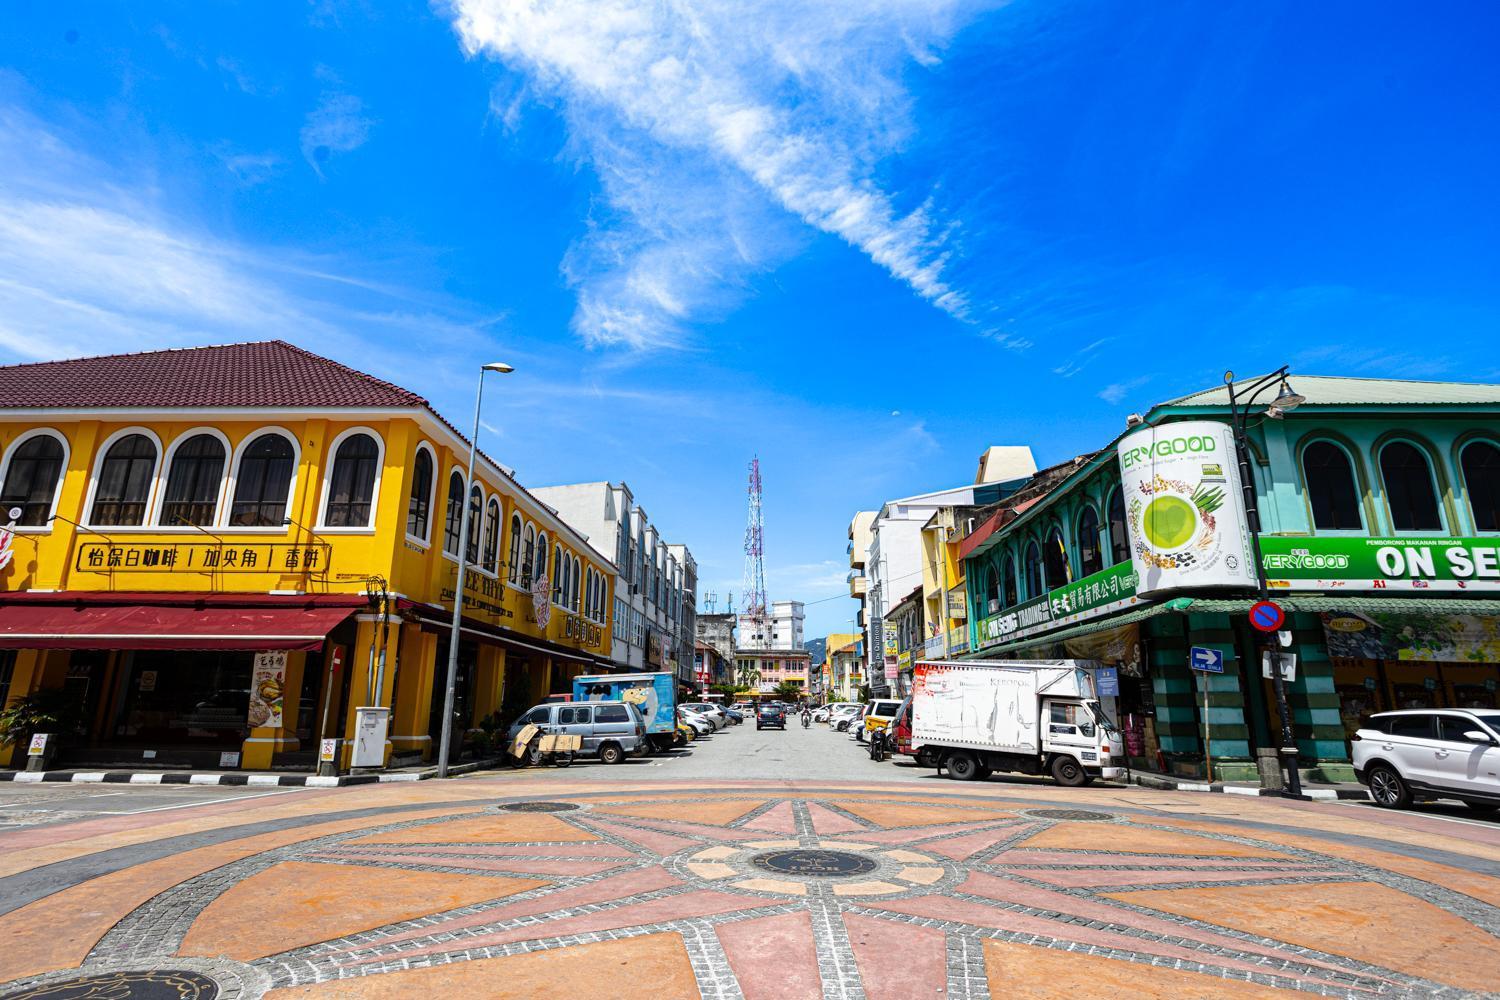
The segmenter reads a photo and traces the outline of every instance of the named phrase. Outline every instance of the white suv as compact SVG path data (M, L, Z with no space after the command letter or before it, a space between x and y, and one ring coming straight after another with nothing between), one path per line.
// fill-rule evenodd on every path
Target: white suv
M1500 808L1500 710L1468 709L1424 709L1383 713L1372 716L1353 736L1353 764L1358 780L1367 785L1376 804L1389 808L1406 808L1416 799L1446 798L1462 800L1475 811L1490 812Z

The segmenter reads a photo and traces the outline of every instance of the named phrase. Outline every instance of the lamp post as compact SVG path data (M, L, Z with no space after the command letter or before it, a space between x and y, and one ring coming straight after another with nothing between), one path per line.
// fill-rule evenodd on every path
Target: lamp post
M1280 388L1277 396L1263 413L1268 419L1278 419L1303 402L1304 398L1293 391L1288 381L1289 365L1283 367L1242 387L1235 386L1233 371L1226 371L1224 378L1229 398L1232 427L1247 519L1251 537L1258 600L1265 601L1269 596L1260 542L1261 523L1248 455L1246 421L1258 395L1279 380ZM1281 668L1279 646L1274 642L1268 644L1272 667L1272 680L1281 727L1278 755L1287 770L1289 790L1294 795L1301 795L1300 775L1297 766L1297 750Z
M439 778L447 778L456 690L457 668L460 637L470 517L469 509L477 450L485 374L491 371L503 374L513 372L513 367L504 363L491 363L481 366L476 395L475 415L461 505L453 611L451 625L437 774Z

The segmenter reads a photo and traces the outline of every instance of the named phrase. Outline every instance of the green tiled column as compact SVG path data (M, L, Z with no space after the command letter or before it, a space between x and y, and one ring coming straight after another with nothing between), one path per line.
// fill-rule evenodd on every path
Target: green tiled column
M1293 645L1288 651L1298 655L1296 681L1287 686L1287 695L1301 760L1305 767L1310 760L1328 779L1354 780L1335 688L1332 665L1327 656L1326 639L1319 616L1311 613L1294 613L1288 617L1293 633Z
M1203 674L1194 678L1196 695L1201 717L1204 685L1208 689L1207 735L1211 744L1215 778L1223 780L1241 780L1254 777L1255 771L1250 749L1250 733L1246 723L1243 664L1236 654L1235 638L1230 617L1224 613L1188 614L1186 624L1186 645L1212 648L1224 652L1224 672L1220 674Z
M1157 737L1162 751L1169 754L1202 754L1202 748L1197 720L1196 694L1187 665L1187 645L1182 616L1167 614L1151 618L1147 626L1149 632L1148 647L1154 699Z

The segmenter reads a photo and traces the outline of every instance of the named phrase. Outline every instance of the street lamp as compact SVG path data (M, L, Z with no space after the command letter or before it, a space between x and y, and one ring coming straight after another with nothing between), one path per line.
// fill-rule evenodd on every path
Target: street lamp
M1226 371L1224 381L1228 392L1235 446L1252 546L1258 600L1267 600L1269 596L1260 541L1261 525L1248 455L1246 421L1258 395L1279 380L1279 393L1264 412L1269 419L1279 419L1306 400L1294 392L1288 380L1289 365L1283 367L1242 387L1236 387L1232 371ZM1279 647L1271 642L1267 647L1271 658L1273 687L1281 724L1281 738L1277 754L1287 771L1289 790L1294 795L1301 795L1300 775L1297 766L1297 750L1281 667Z
M481 366L476 395L475 415L460 511L460 529L457 554L457 572L454 590L454 602L451 626L437 774L439 778L447 777L456 689L457 669L466 568L466 559L470 519L469 504L474 474L485 374L492 371L505 375L515 370L508 364L496 362Z

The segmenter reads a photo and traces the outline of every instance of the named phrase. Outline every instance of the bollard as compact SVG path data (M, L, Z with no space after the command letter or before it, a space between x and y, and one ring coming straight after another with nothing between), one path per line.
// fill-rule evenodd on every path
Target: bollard
M1261 788L1279 792L1285 789L1285 777L1279 755L1275 748L1259 748L1256 752L1256 760L1259 773Z

